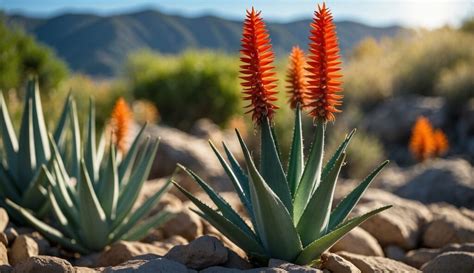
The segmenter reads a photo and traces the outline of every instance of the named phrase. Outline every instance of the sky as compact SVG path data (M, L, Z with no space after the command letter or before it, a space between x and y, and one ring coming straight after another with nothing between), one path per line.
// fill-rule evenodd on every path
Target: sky
M106 15L152 8L158 9L164 12L187 16L214 15L226 18L240 20L244 15L244 10L252 6L259 10L263 10L262 14L265 19L282 22L311 17L317 3L322 1L312 0L260 0L250 1L228 0L158 0L152 1L140 0L0 0L0 8L9 13L20 13L42 17L55 15L67 12L92 12L97 14ZM457 26L466 18L474 15L474 0L359 0L327 0L326 2L333 12L335 20L353 20L376 26L384 26L396 24L409 27L437 28L446 25Z

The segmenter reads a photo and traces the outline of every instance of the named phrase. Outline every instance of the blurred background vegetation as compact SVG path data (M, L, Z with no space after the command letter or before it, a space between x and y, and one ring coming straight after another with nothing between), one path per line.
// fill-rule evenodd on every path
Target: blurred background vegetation
M144 49L129 55L118 78L98 79L68 71L67 66L50 49L19 29L7 27L2 19L0 27L0 88L6 95L10 110L18 121L24 82L29 74L39 74L43 102L48 112L49 123L57 118L63 102L70 91L78 99L79 113L85 113L89 97L95 97L99 125L105 123L117 98L123 96L130 102L135 101L133 109L140 122L157 121L187 131L199 118L209 118L223 128L227 128L232 120L243 116L243 112L238 75L239 67L239 56L218 52L189 50L177 55L166 55ZM328 143L331 152L347 132L358 126L366 115L378 104L388 98L409 94L419 94L425 96L441 96L448 99L453 116L469 98L474 98L474 19L469 19L459 28L444 28L433 30L408 30L395 37L377 40L370 38L364 40L344 57L344 112L338 116L338 122L330 125ZM359 131L348 152L348 166L345 175L352 177L361 177L385 158L385 148L380 139L364 131ZM276 64L279 81L279 110L275 121L276 129L284 148L282 153L287 154L293 122L293 115L286 103L286 94L283 86L288 56L279 55ZM312 127L312 119L304 118L304 127ZM249 133L255 131L246 115ZM312 139L310 134L306 139Z

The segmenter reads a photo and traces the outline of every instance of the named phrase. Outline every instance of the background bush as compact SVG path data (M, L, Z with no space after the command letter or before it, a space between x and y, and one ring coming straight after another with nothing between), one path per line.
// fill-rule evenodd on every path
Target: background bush
M57 86L68 74L67 65L57 57L51 49L37 42L32 36L28 35L19 29L6 26L4 19L0 13L0 90L6 90L13 89L20 90L28 75L38 75L42 92L46 93Z
M188 51L178 56L168 56L148 51L142 51L131 55L126 68L126 76L128 87L135 98L148 100L154 103L157 107L163 122L171 126L187 130L200 118L209 118L221 126L225 126L232 117L241 112L241 99L238 75L239 64L237 56L232 56L202 51Z

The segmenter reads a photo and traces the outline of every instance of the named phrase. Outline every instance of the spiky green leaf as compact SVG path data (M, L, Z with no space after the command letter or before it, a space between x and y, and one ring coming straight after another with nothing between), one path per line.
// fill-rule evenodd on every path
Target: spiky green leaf
M293 133L293 138L290 153L288 165L287 176L288 184L293 198L294 196L303 172L304 164L303 141L302 131L301 116L301 110L299 104L295 111L295 123Z

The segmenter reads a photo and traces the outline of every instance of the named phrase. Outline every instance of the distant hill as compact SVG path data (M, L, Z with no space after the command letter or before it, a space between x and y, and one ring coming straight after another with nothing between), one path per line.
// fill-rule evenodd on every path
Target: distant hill
M19 15L7 15L7 21L11 24L20 25L28 32L32 33L38 40L54 48L59 56L65 60L73 70L95 76L105 77L117 75L128 53L138 49L147 48L159 51L163 53L178 53L188 48L195 48L216 49L228 52L238 52L240 44L241 22L224 19L212 16L205 16L193 18L165 14L155 10L145 10L140 12L107 16L101 16L90 14L65 14L49 18L36 18ZM269 29L272 39L272 43L277 54L288 52L295 43L306 48L310 20L302 20L288 23L269 23ZM346 52L365 37L370 36L377 38L396 35L402 29L396 26L388 27L374 27L350 21L336 22L342 53Z

